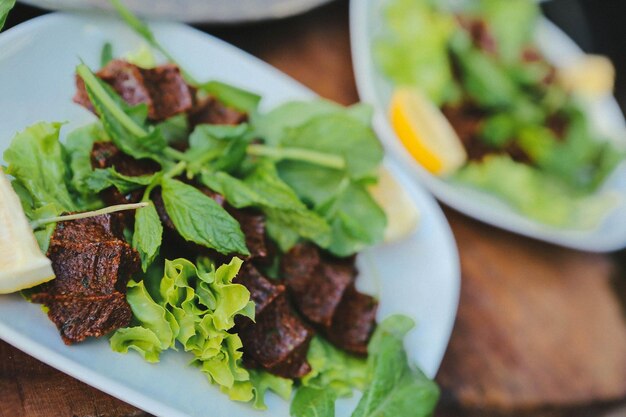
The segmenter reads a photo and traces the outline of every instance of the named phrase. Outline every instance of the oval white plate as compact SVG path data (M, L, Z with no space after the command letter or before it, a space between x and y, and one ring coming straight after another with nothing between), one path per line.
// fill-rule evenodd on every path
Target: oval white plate
M200 23L231 23L283 18L305 12L326 3L331 0L125 0L125 5L138 14L145 17ZM47 9L58 10L113 10L109 0L20 0L21 2Z
M382 29L382 6L386 0L351 0L350 8L351 42L355 75L359 94L362 100L375 106L374 126L387 151L412 173L412 177L424 184L440 201L457 210L486 223L523 235L568 247L595 252L611 251L626 247L626 168L626 164L622 164L605 184L605 188L617 192L621 197L621 202L597 229L585 231L558 229L532 220L518 213L503 201L492 195L475 189L452 184L430 174L415 162L398 140L386 116L393 85L387 80L376 67L371 52L371 44L374 37ZM549 60L558 66L574 60L582 54L580 48L552 23L543 18L538 28L536 37L542 50ZM624 144L625 121L617 103L611 96L587 105L594 129L614 138L621 137L620 143Z
M27 303L17 295L0 296L0 337L31 355L85 382L156 415L171 417L182 416L288 416L288 403L274 396L268 396L269 412L260 414L247 405L230 401L196 369L186 366L191 358L182 352L166 352L160 364L150 365L135 353L124 355L112 352L104 338L69 347L63 344L56 329L37 305ZM27 22L0 35L0 150L5 149L15 132L37 121L69 121L64 132L93 120L94 116L71 101L74 90L74 69L80 58L93 67L98 67L100 48L106 40L112 43L117 55L136 49L140 43L137 37L121 23L110 18L85 15L52 14ZM406 188L421 211L421 228L404 241L368 250L359 259L362 283L380 288L380 318L397 311L413 317L418 325L406 340L409 354L431 377L436 373L447 345L455 316L460 284L459 260L453 236L442 212L433 198L407 178L396 165L387 165ZM263 62L203 33L179 24L158 23L152 26L158 38L197 78L225 80L264 95L262 106L267 110L288 99L307 99L315 96L312 92ZM357 401L353 398L338 405L339 415L348 415Z

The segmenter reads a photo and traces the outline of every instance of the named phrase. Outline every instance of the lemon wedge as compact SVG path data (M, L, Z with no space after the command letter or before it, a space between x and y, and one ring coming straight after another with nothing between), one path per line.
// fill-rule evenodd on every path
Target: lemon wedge
M588 55L583 56L567 65L559 67L557 74L559 80L566 89L591 97L597 97L607 95L612 93L614 87L615 77L615 69L611 61L606 57L598 55Z
M378 183L369 187L369 190L374 199L384 211L387 217L387 224L384 234L384 243L390 243L400 240L409 235L418 227L420 216L419 210L407 192L388 170L380 168L378 178Z
M13 190L7 177L0 167L0 295L26 289L50 280L54 278L50 260L41 252L29 223L24 213L18 197Z
M417 89L402 87L394 90L389 109L389 117L396 134L405 148L417 162L430 172L436 175L445 175L453 172L460 168L467 161L467 154L458 136L442 112Z

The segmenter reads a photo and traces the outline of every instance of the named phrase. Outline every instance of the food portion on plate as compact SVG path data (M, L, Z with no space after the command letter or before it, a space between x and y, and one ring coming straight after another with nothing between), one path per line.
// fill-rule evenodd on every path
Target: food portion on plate
M624 151L596 133L590 122L584 103L589 97L609 94L612 87L612 69L605 59L596 57L573 63L567 68L557 68L545 59L533 37L541 12L536 2L529 0L481 0L462 2L435 2L424 0L383 0L383 16L371 46L374 59L380 71L394 86L388 106L389 118L397 136L406 149L425 169L451 182L487 191L499 197L520 213L544 224L561 228L585 230L596 227L616 204L616 196L601 190L604 181L624 158Z
M39 122L16 134L4 155L6 173L12 177L12 189L0 178L0 193L9 197L0 202L0 217L19 211L19 238L13 244L31 250L33 258L46 260L36 280L22 283L21 289L48 280L22 292L27 299L41 305L67 345L110 334L111 349L121 352L135 351L150 362L157 362L164 350L184 350L207 379L235 401L251 402L254 407L264 409L264 394L268 389L287 399L295 389L291 415L334 415L334 399L362 390L363 396L352 416L367 416L375 412L423 416L430 415L438 399L438 387L408 361L402 341L414 322L399 314L376 323L377 299L357 289L355 257L359 251L383 241L401 238L417 221L416 211L401 193L399 210L388 192L399 186L385 173L385 189L376 186L383 151L370 127L371 110L361 104L346 108L324 100L288 102L265 114L258 111L259 96L219 81L197 82L175 62L158 65L148 50L113 60L114 45L104 45L100 70L94 71L80 61L77 66L74 101L95 114L99 120L70 132L63 143L60 139L62 123ZM124 19L152 46L169 58L148 27L118 5ZM389 232L386 212L397 214L401 222ZM49 267L51 263L55 278L50 280Z

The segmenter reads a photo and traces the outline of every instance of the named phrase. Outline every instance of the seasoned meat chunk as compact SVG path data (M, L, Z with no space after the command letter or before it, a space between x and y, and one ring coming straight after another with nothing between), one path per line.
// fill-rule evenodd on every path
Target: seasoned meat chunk
M376 313L378 305L377 301L373 297L358 292L353 284L346 291L341 302L336 310L331 326L324 331L327 339L340 348L352 353L359 355L367 355L367 345L376 325Z
M108 295L84 296L50 296L42 294L33 297L33 301L44 303L48 308L48 315L50 319L57 327L65 344L79 343L89 337L99 337L119 328L129 326L132 316L132 312L124 294L118 292Z
M150 69L144 69L123 60L113 60L99 71L96 75L108 84L130 105L146 104L148 108L148 118L154 121L161 121L180 113L184 113L192 108L194 101L193 91L185 82L179 70L175 65L167 64ZM89 99L84 83L81 78L77 76L76 81L77 91L74 97L75 102L94 112L93 106Z
M307 325L303 323L290 307L285 293L281 293L257 318L255 323L238 330L243 346L244 357L248 357L256 364L277 375L288 378L300 378L310 371L310 367L306 361L306 354L313 332Z
M281 264L282 276L298 310L305 318L315 324L327 327L331 325L336 310L347 288L353 283L356 276L356 271L353 258L343 259L322 255L318 248L310 244L298 244L283 256Z
M235 125L243 123L248 120L248 115L226 106L216 99L212 97L208 97L197 104L189 115L190 126L195 126L199 124L210 124Z
M285 287L266 278L249 262L245 262L233 282L245 286L250 292L250 300L255 303L255 316L260 316L269 305L279 296L285 292Z
M122 217L118 212L84 219L62 222L58 224L51 239L48 253L56 277L33 291L32 300L47 305L49 318L56 324L66 344L83 341L88 336L100 336L130 323L131 315L130 307L125 299L126 285L131 275L140 269L140 261L138 253L122 240Z

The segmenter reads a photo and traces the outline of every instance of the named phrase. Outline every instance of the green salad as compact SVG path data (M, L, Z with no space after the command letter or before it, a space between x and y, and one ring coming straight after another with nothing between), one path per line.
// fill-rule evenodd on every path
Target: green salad
M414 325L409 318L397 315L375 324L376 299L356 291L354 257L361 249L380 243L388 220L367 188L375 183L384 152L370 126L371 109L360 104L346 108L324 100L289 102L265 113L259 111L260 96L219 81L199 82L173 60L147 27L118 2L114 2L124 20L170 63L159 66L148 47L120 59L114 59L115 45L103 45L101 70L96 72L82 62L76 66L77 93L74 100L96 114L97 121L68 133L61 142L63 123L38 122L17 134L4 154L6 169L43 252L50 258L57 278L22 293L29 300L40 303L68 345L109 333L111 349L121 353L132 351L154 364L167 349L185 351L193 365L233 401L249 402L253 408L265 409L264 394L270 390L287 400L291 399L291 416L334 416L335 399L352 395L355 388L364 394L352 416L431 416L439 397L439 388L407 359L403 338ZM323 306L334 298L332 318ZM307 278L309 287L303 292L298 286Z
M377 35L372 46L376 63L382 72L396 87L409 86L416 87L441 109L457 133L468 155L468 162L450 177L451 181L488 191L500 197L525 216L553 226L584 229L596 226L615 204L615 196L598 191L606 178L624 158L624 152L608 141L594 134L580 100L560 83L557 69L544 58L534 40L534 33L541 15L537 2L530 0L475 0L457 3L425 0L389 0L384 3L384 27Z

